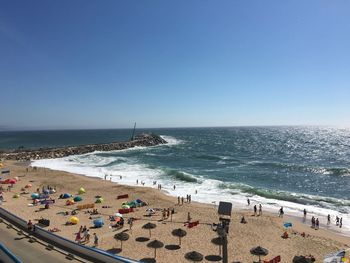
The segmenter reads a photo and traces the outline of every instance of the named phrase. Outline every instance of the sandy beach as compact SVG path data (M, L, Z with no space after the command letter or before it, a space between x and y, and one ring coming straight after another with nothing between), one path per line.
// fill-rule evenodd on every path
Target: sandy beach
M184 257L185 253L195 250L206 256L219 254L219 247L210 242L218 235L212 229L211 224L219 221L217 206L197 203L195 194L192 194L192 202L179 205L177 198L168 195L154 187L146 187L136 186L132 187L103 180L70 173L40 168L36 169L28 168L29 163L20 163L13 161L4 161L4 168L10 169L10 175L1 175L3 179L19 176L19 180L10 192L4 191L5 202L2 203L2 207L27 220L50 219L50 228L57 227L60 231L56 233L73 240L80 226L93 227L92 219L102 217L105 223L102 228L90 229L91 237L88 246L93 246L93 233L97 233L99 240L98 248L106 250L132 259L153 258L155 249L147 248L147 242L139 242L135 240L139 237L149 237L149 231L141 227L148 222L156 223L156 228L151 231L151 240L158 239L166 245L178 245L179 240L171 234L172 230L179 228L186 230L187 235L181 239L181 248L177 250L170 250L165 247L157 249L157 262L188 262ZM252 262L258 258L250 254L250 249L259 245L269 250L269 254L263 259L268 260L280 255L283 262L292 262L292 258L296 255L312 255L316 258L316 262L322 262L324 255L350 247L350 238L333 231L322 228L315 230L309 227L310 217L304 225L299 218L293 218L286 215L282 219L275 214L263 212L262 216L253 216L253 202L247 210L239 210L233 209L228 238L228 245L229 261ZM124 215L125 221L124 227L118 230L109 227L110 223L109 216L115 214L121 207L123 202L140 199L149 205L136 208L134 212ZM55 187L57 192L51 196L56 202L47 209L40 209L44 206L29 206L32 201L30 195L48 185ZM95 205L100 215L91 215L82 210L78 212L79 223L75 225L64 225L71 217L70 213L79 205L96 203L96 196L103 196L104 202ZM87 191L81 196L83 200L72 205L66 206L67 199L59 199L60 194L69 193L76 197L81 186ZM125 230L130 236L129 240L123 242L123 249L119 252L120 242L114 239L114 235ZM157 211L166 208L174 208L175 214L170 218L162 220L162 211ZM293 222L293 227L287 231L290 238L284 239L280 236L286 231L283 226L284 222ZM199 224L191 229L184 225L190 211L191 222L199 220ZM146 216L147 208L154 208L157 212L151 217ZM127 222L129 217L136 218L130 231ZM33 186L24 193L20 190L30 183ZM117 195L129 194L128 199L117 199ZM241 224L240 220L243 215L246 220L247 224ZM19 198L12 198L16 193L20 194ZM202 262L209 262L205 258ZM305 238L300 234L304 232ZM69 215L64 214L67 210Z

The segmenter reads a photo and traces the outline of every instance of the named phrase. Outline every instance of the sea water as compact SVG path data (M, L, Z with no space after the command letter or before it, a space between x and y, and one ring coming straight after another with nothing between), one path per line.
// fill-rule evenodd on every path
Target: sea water
M301 218L303 209L320 219L321 224L326 224L326 218L329 213L332 219L331 228L343 234L350 234L350 130L345 128L323 127L228 127L226 128L195 128L153 129L147 130L160 135L170 143L153 147L137 147L127 150L107 152L98 152L55 159L33 161L32 165L103 178L107 175L114 181L122 184L135 185L137 179L140 187L142 181L146 187L153 187L153 181L163 185L161 189L174 196L192 195L192 200L217 205L219 201L233 202L234 209L247 209L247 197L251 202L250 210L254 204L262 204L263 209L276 213L282 205L285 213ZM27 148L52 147L127 140L131 134L131 130L92 130L88 131L62 131L0 132L0 148L16 148L20 146ZM343 217L343 229L334 226L335 216Z

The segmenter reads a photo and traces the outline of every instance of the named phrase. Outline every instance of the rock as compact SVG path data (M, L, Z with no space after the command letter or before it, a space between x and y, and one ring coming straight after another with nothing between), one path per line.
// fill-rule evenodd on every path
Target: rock
M38 150L28 150L18 149L14 151L10 152L0 152L0 159L15 160L30 160L45 159L58 158L76 154L83 154L95 151L110 151L126 149L131 148L137 146L144 146L142 147L154 146L167 143L164 139L157 135L153 134L141 134L133 139L132 141L124 142L115 142L107 144L101 144L85 145L77 146L62 148L51 148L45 149L41 148Z

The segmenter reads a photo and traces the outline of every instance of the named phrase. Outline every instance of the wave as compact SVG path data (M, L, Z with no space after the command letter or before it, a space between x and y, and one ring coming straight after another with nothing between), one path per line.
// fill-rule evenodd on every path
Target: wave
M192 175L188 173L172 169L161 169L164 171L165 175L175 179L178 180L191 183L198 183L198 179L196 178Z
M294 164L271 162L252 161L247 163L248 165L261 167L264 168L280 169L285 170L292 171L307 172L317 174L325 175L342 176L350 176L350 168L340 167L313 167Z
M182 144L186 141L179 139L178 139L174 137L166 135L160 135L160 137L164 139L166 142L167 140L167 144L165 144L169 146Z
M340 211L345 212L349 212L343 206L350 206L350 200L338 199L329 197L317 196L291 192L271 190L267 189L255 188L248 185L242 184L228 183L230 184L224 183L219 184L219 188L224 189L229 189L235 192L239 192L247 194L251 196L255 195L269 199L281 200L305 205L311 205L326 208L332 208L336 207Z

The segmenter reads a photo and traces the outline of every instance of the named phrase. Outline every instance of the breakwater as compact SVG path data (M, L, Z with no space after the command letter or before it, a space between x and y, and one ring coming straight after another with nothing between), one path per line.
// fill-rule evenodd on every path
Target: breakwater
M155 134L142 134L137 136L132 140L124 142L116 142L104 144L94 144L75 146L55 148L42 148L35 150L22 150L18 149L13 151L0 153L0 159L11 160L20 160L25 161L43 159L59 158L71 155L75 155L84 154L96 151L110 151L127 149L132 148L138 146L145 147L154 146L167 143L164 139L159 136Z

